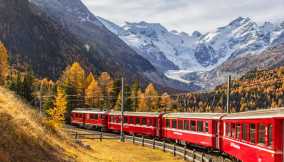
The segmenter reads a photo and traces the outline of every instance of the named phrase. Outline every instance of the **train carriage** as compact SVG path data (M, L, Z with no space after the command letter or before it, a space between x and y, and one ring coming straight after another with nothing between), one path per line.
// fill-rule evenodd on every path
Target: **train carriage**
M224 129L223 140L223 151L231 155L244 162L283 162L283 147L284 137L283 133L284 129L284 110L282 107L281 109L259 110L261 111L245 112L241 113L229 114L223 118Z
M132 134L142 135L154 137L159 137L161 133L160 126L161 128L161 118L162 114L161 113L149 112L124 112L123 127L123 131L127 133ZM108 122L108 128L112 130L119 131L121 130L121 112L111 112L109 113Z
M104 111L102 111L94 109L76 109L72 111L71 116L72 119L71 120L73 125L78 125L88 127L103 129L106 129L107 127L107 116L108 112Z
M219 149L219 145L221 137L218 136L219 132L222 131L221 125L221 119L224 114L200 113L170 113L163 116L163 125L162 129L163 137L166 138L187 143L188 144L193 144L198 145L204 147L215 149Z

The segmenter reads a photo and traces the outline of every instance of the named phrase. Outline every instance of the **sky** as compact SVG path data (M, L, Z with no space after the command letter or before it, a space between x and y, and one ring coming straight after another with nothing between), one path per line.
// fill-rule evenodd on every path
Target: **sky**
M144 21L152 23L160 23L169 30L175 30L190 33L197 30L203 33L212 31L218 27L226 25L233 20L239 17L249 17L254 21L260 24L266 21L279 22L284 20L284 0L82 0L86 5L96 16L100 16L119 25L123 25L126 21L131 22L137 22Z

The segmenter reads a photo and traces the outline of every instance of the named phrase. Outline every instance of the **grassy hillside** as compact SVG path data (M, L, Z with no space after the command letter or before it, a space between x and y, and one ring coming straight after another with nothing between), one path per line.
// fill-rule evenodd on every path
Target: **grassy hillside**
M102 142L92 140L86 141L82 141L91 146L91 149L86 149L74 144L62 130L58 130L50 127L45 123L45 119L39 116L31 107L9 91L1 87L0 88L0 161L5 162L80 162L147 162L151 161L156 162L180 162L168 154L166 154L161 151L144 148L127 143L123 144L117 141L109 141L105 140Z

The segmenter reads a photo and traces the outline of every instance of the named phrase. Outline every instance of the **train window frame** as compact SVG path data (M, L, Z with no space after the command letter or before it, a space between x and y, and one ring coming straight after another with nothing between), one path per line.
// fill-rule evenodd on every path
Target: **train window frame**
M123 118L123 123L127 123L126 124L128 123L128 118L129 117L125 116Z
M209 133L209 122L207 121L206 120L204 125L205 127L204 132Z
M166 128L170 128L171 126L171 120L170 119L166 119Z
M236 124L235 123L231 123L231 137L234 139L236 139Z
M241 124L240 123L236 123L236 138L237 140L241 140Z
M267 137L268 135L267 140L267 145L268 147L272 147L273 141L273 128L272 124L269 124L267 127Z
M89 118L92 120L98 120L99 118L98 119L98 114L89 114Z
M250 123L249 126L249 142L252 144L256 144L256 130L257 132L256 128L256 124L254 123ZM254 126L254 128L252 129L252 126ZM255 131L251 131L253 130L254 130Z
M178 129L179 129L183 130L184 129L183 120L178 120L177 126L178 124Z
M140 125L141 121L140 117L136 117L135 123L136 125Z
M133 117L129 117L129 124L133 124L134 120L134 118Z
M192 131L196 131L197 124L196 120L190 120L190 130ZM194 124L193 125L193 123L194 123Z
M175 129L177 128L177 120L176 119L172 119L171 122L171 127Z
M204 132L203 126L204 128L204 122L199 120L197 122L197 132ZM201 124L201 125L200 126L200 124Z
M142 117L141 124L142 125L147 125L147 118L146 117Z
M190 130L189 120L184 120L184 129L186 130Z
M257 139L257 143L260 145L265 145L266 141L265 143L266 139L265 141L266 137L266 125L262 123L260 123L259 125L258 123L257 132L257 137L258 135Z
M243 142L247 142L248 140L248 136L249 138L248 133L248 124L247 123L243 123L242 126L241 130L242 129L241 137Z
M232 137L231 130L231 123L226 122L228 123L225 124L226 130L226 136L228 137Z

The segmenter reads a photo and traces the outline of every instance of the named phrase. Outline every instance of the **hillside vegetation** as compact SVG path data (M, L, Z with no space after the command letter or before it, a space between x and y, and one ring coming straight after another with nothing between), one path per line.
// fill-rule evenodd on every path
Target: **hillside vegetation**
M246 111L251 110L272 108L283 107L284 105L284 67L281 67L268 70L254 70L246 74L238 80L233 80L232 82L230 109L231 112ZM213 91L204 93L189 93L179 98L179 103L181 103L181 109L185 111L196 111L219 112L223 112L226 105L226 96L227 84L224 84L217 87Z

